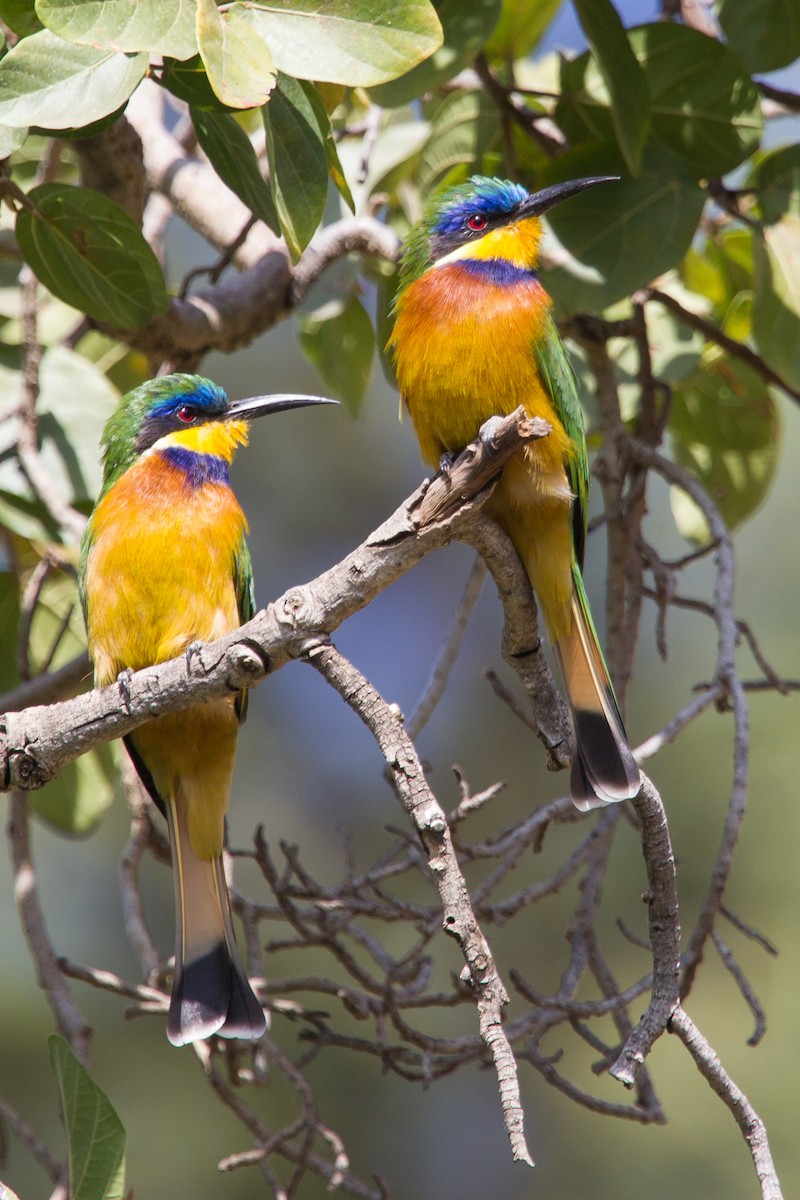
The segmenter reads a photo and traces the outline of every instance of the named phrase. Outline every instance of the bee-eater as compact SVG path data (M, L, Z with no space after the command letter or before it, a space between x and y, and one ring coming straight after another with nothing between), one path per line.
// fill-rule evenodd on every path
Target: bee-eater
M485 509L510 536L524 564L559 659L573 715L576 744L571 776L572 801L583 810L635 796L641 779L630 750L616 698L594 628L581 574L585 538L588 471L584 427L575 378L551 313L552 302L536 274L543 213L556 204L606 178L579 179L530 194L518 183L476 176L433 197L405 244L394 308L395 320L391 342L400 390L411 417L423 459L434 467L475 438L489 417L510 414L519 406L550 423L551 433L523 450L508 463Z
M127 394L103 431L104 484L83 538L80 573L82 602L97 686L108 685L126 670L136 670L188 653L196 642L217 639L249 619L255 612L246 520L229 483L229 466L238 446L247 443L249 419L284 409L329 401L307 396L275 395L230 402L221 388L200 376L177 374L151 380ZM124 738L126 748L148 792L168 820L173 860L176 906L175 972L167 1026L168 1039L177 1046L218 1033L224 1037L257 1038L266 1030L265 1015L249 983L237 953L222 859L225 825L239 725L244 718L247 694L243 692L155 718Z

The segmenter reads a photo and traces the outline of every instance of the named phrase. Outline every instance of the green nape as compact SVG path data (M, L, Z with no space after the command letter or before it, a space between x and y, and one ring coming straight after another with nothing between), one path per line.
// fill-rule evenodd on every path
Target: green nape
M527 190L519 183L475 174L463 183L449 187L430 198L421 219L411 230L406 241L400 266L399 291L422 275L432 264L435 259L431 242L436 236L454 233L471 213L478 212L490 218L512 217L515 210L528 196Z
M146 419L176 399L190 397L204 408L209 402L218 406L225 403L226 397L224 391L207 378L197 375L175 373L147 381L125 395L116 411L108 420L102 435L104 478L99 500L103 497L114 484L133 464L139 456L135 440Z

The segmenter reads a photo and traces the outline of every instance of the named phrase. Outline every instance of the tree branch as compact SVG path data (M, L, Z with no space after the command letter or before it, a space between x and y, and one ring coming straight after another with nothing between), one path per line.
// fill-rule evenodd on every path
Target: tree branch
M384 524L344 560L308 584L289 591L244 626L214 643L193 648L180 658L122 677L109 687L48 707L7 713L0 721L0 790L38 788L79 755L110 739L123 736L150 718L249 687L303 653L306 642L335 629L431 551L467 534L492 540L493 525L477 511L486 498L483 490L520 446L547 433L546 423L526 419L522 409L502 421L492 441L476 441L462 453L447 478L440 476L417 490ZM519 572L517 557L506 540L491 546L493 561L506 551Z
M732 1112L750 1150L761 1188L762 1200L783 1200L783 1196L772 1158L764 1125L747 1098L728 1075L712 1048L682 1007L678 1007L671 1017L670 1031L679 1037L691 1055L700 1072L714 1091Z
M330 645L322 642L309 646L305 656L369 728L386 758L396 793L423 844L442 905L442 922L445 932L457 940L466 961L464 978L475 994L482 1039L491 1054L497 1074L504 1117L514 1160L533 1164L524 1136L523 1115L514 1055L502 1024L502 1010L509 998L498 973L493 957L472 908L467 887L457 861L445 814L427 784L422 766L399 716L356 669Z

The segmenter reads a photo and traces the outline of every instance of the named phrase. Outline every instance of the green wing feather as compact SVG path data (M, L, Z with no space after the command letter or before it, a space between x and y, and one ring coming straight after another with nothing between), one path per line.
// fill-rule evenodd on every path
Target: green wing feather
M250 620L256 612L251 556L246 542L243 536L234 557L233 575L239 619L242 624ZM235 702L235 709L240 722L245 722L249 692L244 688L238 695Z
M582 567L586 535L588 486L589 482L588 462L583 415L578 396L577 381L565 347L552 320L548 318L543 334L535 348L538 367L543 384L551 399L558 415L575 448L575 454L564 463L575 498L573 509L573 539L577 564Z

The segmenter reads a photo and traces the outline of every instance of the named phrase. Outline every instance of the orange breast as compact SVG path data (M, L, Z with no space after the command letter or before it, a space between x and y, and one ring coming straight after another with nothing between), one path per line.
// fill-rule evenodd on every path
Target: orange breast
M92 540L85 576L89 641L98 684L110 683L126 667L137 669L174 657L196 640L213 640L239 625L234 579L234 558L246 528L245 517L229 486L213 482L192 489L182 473L157 454L149 455L129 470L112 488L94 510L91 521Z
M484 279L463 264L456 262L432 269L408 287L400 299L393 338L398 381L418 437L423 458L435 466L444 451L457 451L476 436L480 427L491 415L506 415L522 404L530 415L544 416L554 427L553 435L536 444L536 458L545 474L559 469L572 447L540 380L534 349L549 313L550 299L533 275L511 285Z

